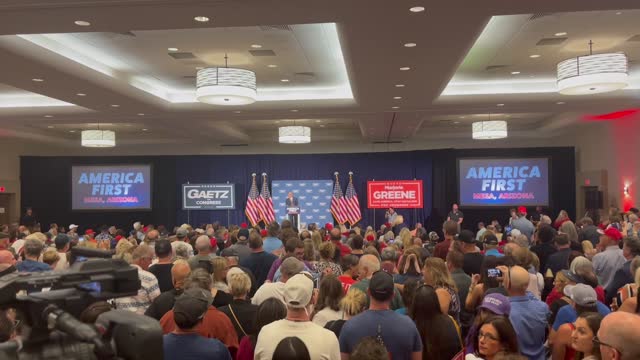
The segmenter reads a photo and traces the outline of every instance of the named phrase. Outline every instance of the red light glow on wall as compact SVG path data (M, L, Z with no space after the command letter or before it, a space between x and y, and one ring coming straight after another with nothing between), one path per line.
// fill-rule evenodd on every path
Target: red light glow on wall
M625 119L633 116L640 113L640 109L627 109L604 114L590 115L585 115L583 120L590 121L609 121Z
M5 187L1 186L0 187L0 193L2 193L6 191Z

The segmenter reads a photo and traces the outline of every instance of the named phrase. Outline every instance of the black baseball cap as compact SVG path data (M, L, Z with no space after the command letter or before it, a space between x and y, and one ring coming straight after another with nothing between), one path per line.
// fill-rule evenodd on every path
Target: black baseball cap
M238 240L243 241L247 240L249 237L249 230L244 228L239 230L237 235L238 239ZM243 238L244 236L244 240Z
M394 292L394 283L392 275L384 271L381 270L374 273L371 279L369 284L369 288L370 296L379 301L384 301L388 300L393 296Z
M56 247L58 248L62 248L67 244L70 242L70 238L65 234L59 234L55 237L54 242ZM1 239L1 235L0 237Z
M456 235L455 240L463 241L465 243L474 243L475 241L473 232L469 230L463 230L458 234Z
M498 245L499 243L497 236L494 234L487 234L484 239L484 243L488 245Z

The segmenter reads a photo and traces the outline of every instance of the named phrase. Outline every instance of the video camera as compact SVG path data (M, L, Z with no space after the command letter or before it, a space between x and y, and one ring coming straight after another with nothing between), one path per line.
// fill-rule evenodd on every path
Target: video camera
M73 248L71 256L75 261L68 271L60 272L30 273L13 273L0 278L0 309L15 308L23 318L22 341L10 341L0 344L0 358L22 360L53 359L78 360L91 359L162 360L162 331L158 322L154 319L123 310L114 310L101 314L94 325L80 322L77 318L88 305L97 301L137 295L141 285L137 269L120 259L106 259L107 255L105 251Z

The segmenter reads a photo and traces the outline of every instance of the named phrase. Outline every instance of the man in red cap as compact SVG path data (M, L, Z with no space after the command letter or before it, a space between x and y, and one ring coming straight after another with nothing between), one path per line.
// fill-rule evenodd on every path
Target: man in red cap
M593 257L593 266L596 274L600 280L600 284L606 289L613 280L616 271L622 267L626 260L623 254L623 250L619 246L619 242L622 238L620 231L613 227L609 227L600 235L600 243L598 247L602 249L602 251Z
M533 223L526 218L527 212L526 208L523 206L519 206L517 215L518 219L512 220L511 225L513 229L518 229L521 233L525 235L530 242L535 229Z

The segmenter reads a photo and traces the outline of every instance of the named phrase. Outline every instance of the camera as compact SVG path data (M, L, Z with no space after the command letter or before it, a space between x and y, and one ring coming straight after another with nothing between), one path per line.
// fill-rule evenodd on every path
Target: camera
M82 255L73 253L77 249L72 249L71 257L83 259L74 263L68 270L61 272L27 273L13 273L0 278L0 309L14 308L23 320L22 339L10 341L0 344L0 359L28 360L51 359L82 360L87 359L162 360L162 329L155 319L122 310L112 310L100 315L94 324L83 323L76 319L88 305L97 301L136 295L141 285L137 269L120 259L104 259L108 255L103 251L81 249Z
M489 268L491 269L487 269L487 276L490 278L495 278L502 277L502 272L500 269L494 268Z

